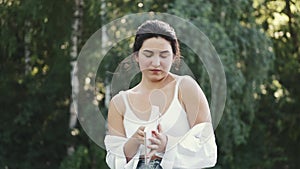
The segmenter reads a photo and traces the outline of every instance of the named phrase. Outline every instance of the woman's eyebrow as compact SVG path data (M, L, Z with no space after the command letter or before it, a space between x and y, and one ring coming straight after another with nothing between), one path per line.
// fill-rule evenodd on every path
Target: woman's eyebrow
M165 51L159 51L160 54L167 54L172 53L168 50L163 50ZM145 49L141 52L148 52L152 54L154 53L154 51L147 49Z
M170 51L168 50L164 50L166 51L162 51L159 53L170 53Z
M144 52L155 53L153 51L146 49L142 51Z

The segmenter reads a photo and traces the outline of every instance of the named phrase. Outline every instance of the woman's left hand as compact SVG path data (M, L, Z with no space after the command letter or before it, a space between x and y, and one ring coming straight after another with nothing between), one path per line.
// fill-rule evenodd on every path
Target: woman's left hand
M147 156L150 157L151 157L157 152L162 153L160 152L165 152L167 141L168 140L166 135L162 133L161 125L159 124L157 127L158 130L156 131L152 131L152 136L154 137L149 138L149 139L151 143L151 144L146 147L150 149L151 149L151 150Z

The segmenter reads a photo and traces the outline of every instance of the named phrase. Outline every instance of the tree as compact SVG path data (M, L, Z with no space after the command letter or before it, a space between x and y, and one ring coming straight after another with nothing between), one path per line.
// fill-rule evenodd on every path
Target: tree
M300 119L299 112L299 90L298 86L299 82L299 67L300 61L299 57L300 53L299 42L299 35L300 21L300 5L299 1L291 0L284 0L272 1L266 0L264 1L255 1L256 14L257 22L262 24L264 26L264 30L271 38L274 45L274 51L276 58L273 69L269 72L269 81L266 81L259 96L262 103L259 108L258 119L258 123L267 123L267 125L254 128L256 129L256 133L253 137L260 135L264 141L262 147L270 147L270 149L262 149L261 153L268 162L264 165L269 168L288 168L293 169L299 168L300 164L298 158L298 152L300 151L300 147L298 142L299 138L299 126L296 121Z
M225 111L221 122L216 131L219 148L219 158L217 168L242 168L250 168L255 166L256 160L250 160L246 153L240 150L240 148L250 143L249 136L255 120L254 118L259 106L259 101L256 95L267 76L274 58L272 51L272 45L266 35L260 31L260 26L256 24L255 19L253 15L254 11L251 1L236 1L226 0L224 1L176 1L173 7L170 11L179 16L187 18L202 30L210 39L218 52L221 59L224 64L227 82L227 95ZM204 91L209 94L210 88L207 78L202 78L206 74L200 73L197 75L199 83L204 87ZM192 65L195 72L204 72L197 62L194 62L187 57L187 62Z
M65 45L70 36L69 28L61 26L61 21L70 27L70 21L72 4L67 1L58 2L46 1L32 1L1 1L0 5L1 25L0 35L1 43L0 47L1 81L1 106L2 112L0 116L1 121L0 136L0 168L40 168L57 168L60 161L66 150L65 145L67 141L69 131L67 129L67 116L70 86L64 79L69 79L68 66L69 60Z

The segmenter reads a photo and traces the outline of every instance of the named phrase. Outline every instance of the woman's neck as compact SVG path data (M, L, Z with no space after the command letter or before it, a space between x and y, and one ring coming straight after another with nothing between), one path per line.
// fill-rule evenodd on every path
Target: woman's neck
M144 90L150 91L156 89L160 89L167 85L168 83L172 81L173 78L172 78L170 74L167 74L165 77L157 81L151 81L151 80L144 77L142 77L142 79L139 85L143 91Z

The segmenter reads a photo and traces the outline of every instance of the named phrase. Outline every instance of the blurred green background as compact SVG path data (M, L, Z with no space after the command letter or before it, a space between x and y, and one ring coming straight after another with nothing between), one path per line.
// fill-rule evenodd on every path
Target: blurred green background
M225 111L218 127L215 131L218 145L218 162L214 169L300 169L300 129L299 125L300 113L300 1L296 0L169 0L147 0L143 1L131 0L53 0L0 0L0 128L0 169L101 169L107 168L105 161L105 151L94 143L85 133L78 122L74 121L70 107L72 100L71 74L74 62L80 50L90 36L102 26L124 15L141 12L163 12L181 17L193 23L208 36L221 58L227 78L227 94ZM127 56L131 47L128 42L118 45L110 51L110 55L98 71L97 80L98 92L97 103L103 114L107 113L106 103L110 96L106 89L110 85L111 73L120 61ZM210 96L210 87L209 80L201 62L183 43L182 52L184 60L195 73L196 79L208 97Z

